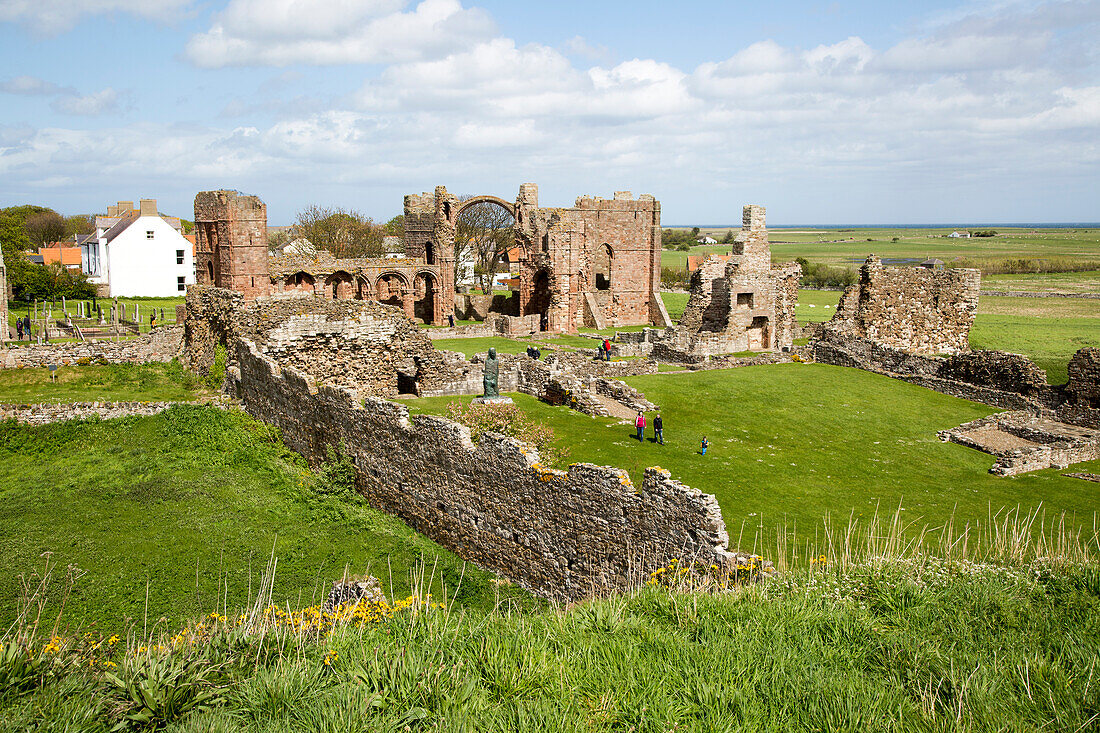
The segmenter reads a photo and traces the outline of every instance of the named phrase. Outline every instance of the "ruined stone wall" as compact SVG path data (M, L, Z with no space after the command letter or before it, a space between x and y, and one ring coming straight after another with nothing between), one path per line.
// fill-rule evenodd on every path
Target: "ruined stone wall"
M11 419L21 424L34 425L42 425L66 420L95 418L106 419L134 416L149 416L157 414L177 404L197 404L193 403L159 402L78 402L74 403L0 404L0 421Z
M363 406L354 392L321 386L294 368L281 369L247 340L237 341L238 378L235 389L249 414L279 427L287 444L315 464L326 459L326 448L333 447L350 456L355 465L357 489L376 507L399 517L417 530L464 557L546 597L570 601L642 584L650 571L673 557L726 567L728 536L715 498L675 481L661 469L647 469L642 486L634 486L625 470L574 463L565 473L541 466L536 450L512 439L489 434L475 445L467 428L435 416L410 416L405 406L369 397Z
M4 339L8 339L10 329L9 322L8 301L12 296L9 287L6 268L3 257L2 252L0 252L0 343Z
M824 329L867 339L873 342L918 354L950 354L969 351L969 333L976 313L980 287L980 272L975 269L938 270L920 267L886 267L872 254L861 268L859 283L846 290L832 318Z
M194 200L196 284L235 290L248 299L268 295L271 291L268 264L266 205L256 196L248 196L232 190L198 192Z
M183 348L184 329L178 326L161 327L146 335L117 342L106 340L75 343L11 346L6 349L0 349L0 368L21 368L44 367L54 364L65 366L74 365L167 362L180 355Z
M1100 348L1092 347L1087 347L1079 350L1071 359L1068 365L1068 372L1069 378L1066 388L1067 395L1072 403L1076 406L1095 408L1100 408Z
M688 303L677 326L662 336L663 347L657 352L677 361L694 361L717 354L790 348L799 331L795 314L800 267L796 262L772 267L763 206L744 206L742 229L728 258L709 257L693 272Z

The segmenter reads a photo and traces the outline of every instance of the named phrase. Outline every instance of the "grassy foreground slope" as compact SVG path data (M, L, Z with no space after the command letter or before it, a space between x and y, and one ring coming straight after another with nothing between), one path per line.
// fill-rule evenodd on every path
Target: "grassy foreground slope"
M680 731L1085 731L1100 718L1100 687L1095 679L1100 653L1100 573L1095 564L1024 562L999 566L918 558L883 561L793 573L766 584L713 595L651 587L634 594L530 614L487 613L434 609L349 624L323 636L210 619L152 651L154 640L140 638L103 647L73 664L87 643L24 637L10 642L18 651L28 647L56 673L48 676L33 667L0 690L0 727L6 730L105 731L135 718L177 733L319 731Z
M405 587L409 570L423 556L430 567L438 560L436 591L441 577L452 590L465 571L460 599L465 605L492 606L496 592L488 577L394 519L343 493L339 474L317 476L279 441L277 431L242 414L208 407L177 406L156 417L61 423L35 428L0 422L0 543L0 624L6 626L16 614L22 592L21 573L33 585L32 573L44 567L46 552L55 566L54 587L63 586L66 565L82 572L66 605L67 621L122 632L128 619L154 624L163 616L170 627L215 608L241 606L255 591L272 551L279 558L274 587L275 603L306 604L328 592L327 583L342 576L346 565L352 574L371 573ZM60 594L55 592L46 614L55 613Z
M734 544L746 550L756 547L769 557L776 549L777 531L784 526L801 540L813 539L824 515L870 519L880 505L886 513L903 506L902 518L918 527L941 524L954 515L957 524L985 522L992 510L1045 508L1048 516L1068 512L1067 524L1091 528L1100 505L1094 484L1062 476L1053 469L1007 479L988 474L994 458L974 450L938 441L935 432L997 411L993 407L972 403L867 372L825 365L782 364L684 374L652 375L626 379L662 408L666 446L635 440L633 426L587 416L522 395L512 395L527 413L552 427L570 459L625 468L637 483L646 467L657 465L670 470L674 478L718 497ZM410 409L443 413L447 402L471 398L429 398L409 402ZM707 435L711 445L705 457L698 454L702 436Z
M211 395L220 385L217 379L203 379L174 361L169 363L119 364L100 366L59 366L52 380L48 368L0 369L0 403L72 402L77 401L188 401Z

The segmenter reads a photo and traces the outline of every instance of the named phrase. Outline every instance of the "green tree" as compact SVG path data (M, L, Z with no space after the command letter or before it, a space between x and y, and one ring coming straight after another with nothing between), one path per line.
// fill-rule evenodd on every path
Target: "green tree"
M731 244L735 242L735 236L732 231L732 229L728 229L722 240L722 244Z
M356 211L312 205L300 211L292 228L292 239L302 238L308 240L316 250L325 250L339 258L381 257L382 253L383 226L375 224L372 219Z
M51 243L60 241L65 237L66 229L66 220L59 214L51 210L39 213L28 217L25 223L25 228L31 244L36 247L41 247Z

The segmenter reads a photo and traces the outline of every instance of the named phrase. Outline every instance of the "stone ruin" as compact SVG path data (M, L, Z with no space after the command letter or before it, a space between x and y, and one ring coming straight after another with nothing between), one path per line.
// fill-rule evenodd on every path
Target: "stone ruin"
M835 334L865 339L873 343L917 354L955 354L969 351L969 333L976 314L980 288L980 271L976 269L938 269L922 267L885 267L877 256L870 255L860 270L859 282L845 291L832 318L824 327L820 338L827 341Z
M735 240L731 256L727 258L708 257L692 275L689 301L677 326L665 333L662 340L664 351L706 356L746 351L789 350L799 330L795 313L801 267L796 263L772 265L764 206L744 206L742 228Z
M513 333L545 331L573 332L582 327L600 328L646 324L671 325L659 293L661 246L660 203L650 194L635 199L630 192L616 192L613 199L579 197L572 208L540 208L536 183L523 183L514 204L494 196L480 195L462 201L441 186L432 193L405 196L405 253L430 258L435 252L453 275L453 258L455 230L462 209L486 201L505 208L514 218L515 246L518 286L504 316L522 319L522 325L504 322L502 328Z
M209 367L218 343L228 346L227 386L250 414L280 428L286 444L316 465L328 459L331 448L349 456L355 467L357 490L376 507L397 516L433 540L543 596L566 601L642 585L651 570L674 558L732 570L726 530L716 499L673 480L662 469L648 468L639 486L623 470L579 463L562 472L543 465L535 448L490 432L475 443L468 428L439 417L410 415L405 406L381 398L404 391L401 380L411 377L418 393L480 393L481 369L453 352L438 351L401 309L379 303L333 300L288 293L246 301L240 293L197 285L188 291L185 324L187 362L194 368ZM575 355L549 364L524 356L501 355L501 389L525 391L596 415L605 399L632 410L655 409L639 392L616 380L573 371ZM347 600L359 590L340 587L335 600Z
M12 297L7 280L7 273L2 252L0 252L0 327L4 328L0 336L0 341L7 338L11 329L9 325L8 300Z
M493 305L494 326L509 336L543 331L572 332L585 325L598 328L646 324L671 325L659 293L661 248L660 205L650 194L634 199L629 192L616 192L614 199L579 197L572 208L540 208L537 184L524 183L514 203L483 194L463 201L440 186L431 193L407 195L404 200L404 257L338 259L325 252L269 258L266 243L266 206L256 197L225 190L200 192L195 199L197 283L235 290L249 299L276 292L299 291L337 300L372 300L401 307L410 318L441 326L456 310L454 244L458 216L469 206L489 202L505 208L514 218L515 246L512 251L518 284L511 297ZM462 311L479 313L464 300Z

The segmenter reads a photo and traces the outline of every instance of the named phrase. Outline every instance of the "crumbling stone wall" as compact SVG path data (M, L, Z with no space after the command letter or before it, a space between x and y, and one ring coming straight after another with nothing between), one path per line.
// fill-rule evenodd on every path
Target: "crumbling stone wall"
M158 414L176 404L195 404L193 403L161 402L77 402L71 403L0 404L0 421L12 419L21 424L34 425L42 425L66 420L95 418L106 419L133 416L149 416Z
M1100 408L1100 348L1092 347L1085 347L1076 352L1068 364L1068 372L1069 378L1066 388L1067 394L1072 404L1087 407Z
M567 601L641 585L651 570L674 557L727 567L730 558L726 528L715 498L675 481L663 469L647 468L642 486L635 486L624 470L579 463L561 472L542 466L536 450L515 440L490 433L474 444L468 428L435 416L410 416L405 406L369 397L364 406L353 391L322 386L293 367L281 368L251 341L237 340L239 374L235 388L247 412L280 428L286 443L313 463L325 460L327 446L345 452L355 463L357 489L376 507L400 517L412 527L464 557L546 597Z
M692 275L689 301L677 326L661 338L664 345L658 352L674 360L693 360L698 357L752 350L790 349L798 332L795 310L801 267L796 263L772 266L763 206L744 206L742 228L735 241L732 254L728 258L708 257Z
M4 339L8 338L10 329L9 323L8 300L13 296L9 291L7 272L2 253L0 251L0 330L0 343Z
M0 369L45 367L54 364L65 366L75 365L168 362L180 355L183 348L184 328L177 326L159 328L148 334L118 342L106 340L75 343L11 346L6 349L0 349Z
M980 272L975 269L958 269L938 270L921 267L884 267L877 256L870 255L861 269L859 282L846 290L832 318L823 329L866 339L876 343L918 354L953 354L969 350L969 333L976 313L980 288Z

